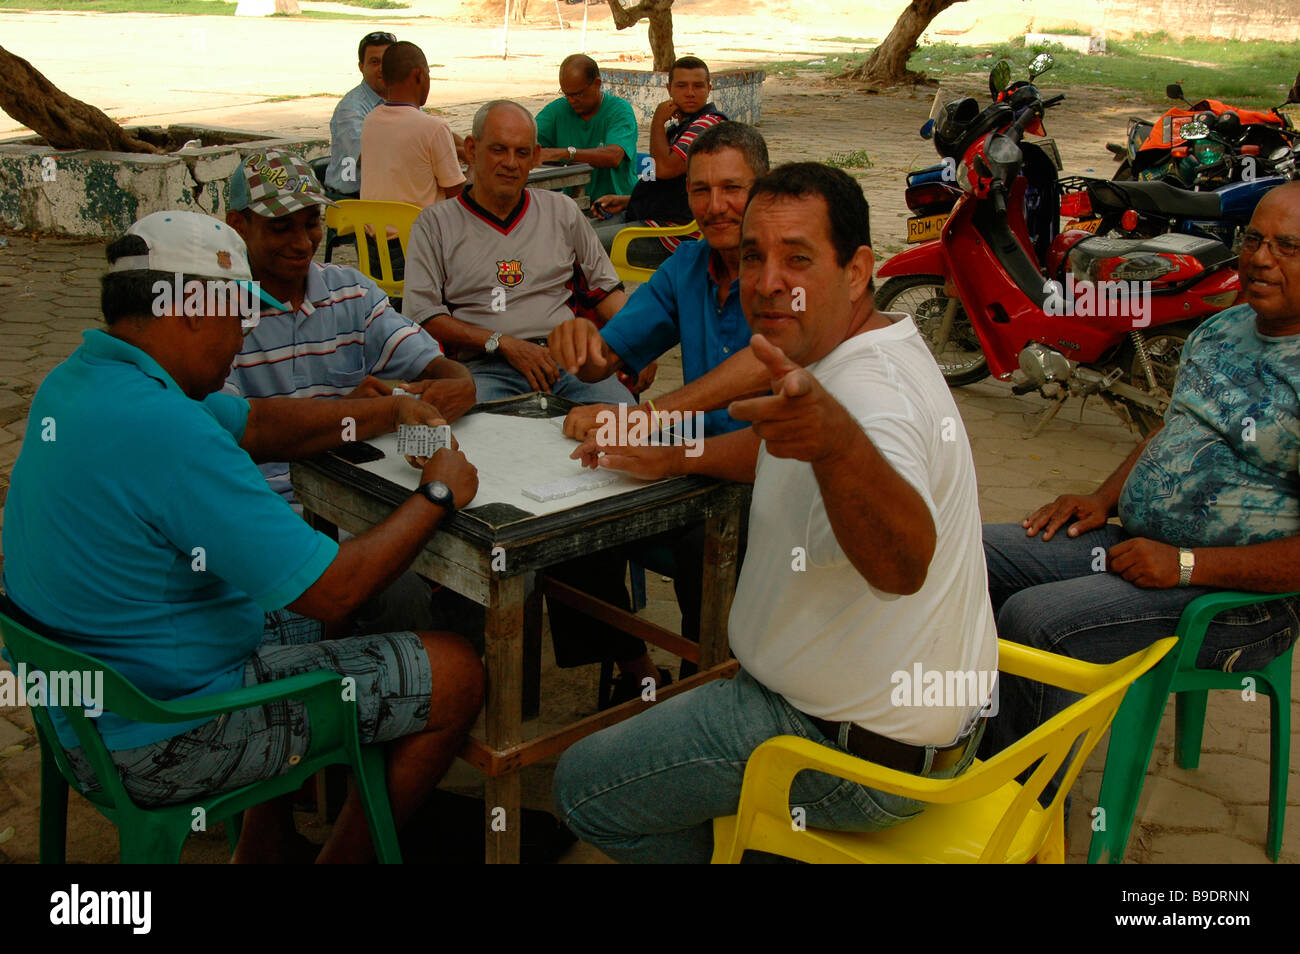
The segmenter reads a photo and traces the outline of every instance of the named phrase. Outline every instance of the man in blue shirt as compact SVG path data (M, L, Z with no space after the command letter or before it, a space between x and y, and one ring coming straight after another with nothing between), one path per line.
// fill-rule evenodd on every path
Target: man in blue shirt
M1021 524L985 525L982 534L999 637L1098 664L1116 661L1172 633L1187 603L1216 588L1277 594L1300 589L1300 217L1300 183L1274 188L1259 204L1243 237L1239 268L1245 301L1206 320L1187 338L1166 419L1092 495L1066 494L1032 512ZM1294 597L1221 613L1208 627L1196 666L1230 672L1260 669L1296 641L1300 599ZM1037 682L1009 677L1001 681L999 716L990 723L986 744L990 752L1019 739L1077 697Z
M360 191L359 159L361 151L362 124L366 116L384 101L385 89L382 72L382 61L385 50L397 41L394 34L387 32L374 32L363 37L358 48L358 68L364 80L343 96L335 109L330 122L331 155L324 179L325 187L340 198L358 198Z
M309 527L264 481L253 461L306 457L340 444L340 418L354 419L357 440L391 431L400 423L437 425L443 419L433 407L409 397L322 402L275 399L253 401L217 392L258 311L244 290L253 284L243 243L232 229L208 216L171 210L147 216L110 247L102 298L107 329L86 331L84 344L45 378L33 402L23 449L13 470L3 531L5 591L14 605L69 646L112 666L146 694L169 700L200 697L325 668L356 678L361 741L390 743L389 791L396 820L408 818L453 760L481 704L483 677L477 654L462 638L446 632L396 632L325 641L321 622L343 619L407 566L445 517L475 496L478 475L459 451L443 450L424 463L422 488L374 529L341 545ZM189 723L146 725L104 711L97 725L132 798L144 805L176 804L281 774L308 752L312 730L299 703L292 702ZM294 846L290 807L282 801L248 811L235 860L274 860ZM351 797L321 855L321 861L363 861L372 853L360 803ZM89 787L94 778L61 712L51 713L75 771Z
M728 121L705 130L691 145L686 174L688 200L704 239L682 245L601 329L586 319L569 320L552 330L548 344L559 365L584 381L598 381L624 368L635 375L677 344L681 345L684 387L640 407L644 413L706 411L705 434L722 434L743 425L726 414L725 406L736 397L762 392L767 385L766 369L747 349L751 334L738 297L740 227L751 184L768 170L768 152L762 136L749 125ZM593 404L573 409L565 419L566 435L580 440L595 428L600 412L614 409L613 405Z
M638 412L654 419L665 413L703 411L705 435L720 435L747 425L728 416L726 404L739 397L767 392L770 374L748 347L752 333L741 308L739 292L740 230L749 191L755 179L769 171L765 140L753 127L729 120L706 129L692 142L685 174L692 214L704 233L701 241L684 243L600 330L588 319L572 319L553 329L548 345L559 365L583 381L598 381L625 368L635 375L679 343L686 386L628 412L629 422ZM676 565L674 584L682 616L682 634L698 640L703 550L703 523L681 532L654 538L641 549L670 548ZM627 637L607 652L639 688L643 678L661 678L639 640ZM618 410L614 405L594 404L572 409L563 424L566 435L581 440L596 429L599 413Z

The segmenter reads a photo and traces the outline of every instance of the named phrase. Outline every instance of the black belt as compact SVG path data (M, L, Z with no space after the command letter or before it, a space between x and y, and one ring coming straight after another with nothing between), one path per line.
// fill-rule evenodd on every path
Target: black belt
M851 722L844 748L850 753L867 761L913 774L919 774L925 769L926 747L903 742L877 734ZM950 746L935 749L930 772L940 772L959 763L978 733L973 730L961 740ZM838 744L840 722L832 722L808 715L809 720L832 742Z

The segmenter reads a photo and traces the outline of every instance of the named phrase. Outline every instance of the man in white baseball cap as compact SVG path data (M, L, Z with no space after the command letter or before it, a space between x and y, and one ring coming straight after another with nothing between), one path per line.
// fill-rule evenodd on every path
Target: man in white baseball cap
M83 344L45 378L33 401L26 438L12 473L3 526L4 590L13 606L61 642L116 669L143 692L164 700L197 698L324 668L356 679L358 726L363 743L389 742L389 796L399 826L446 771L481 706L483 673L476 651L454 633L425 630L325 639L323 622L343 619L405 569L447 516L476 495L477 473L458 450L442 449L423 464L423 489L372 530L342 545L309 527L266 483L253 461L309 456L341 443L340 417L353 417L359 440L390 431L400 424L440 425L444 420L430 404L404 396L323 402L286 399L245 400L219 391L249 328L226 294L209 297L211 284L250 282L244 243L232 229L208 216L171 210L147 216L109 247L101 301L107 328L85 331ZM142 806L177 804L282 774L309 750L312 730L301 703L291 702L185 723L145 724L105 710L96 724L130 796ZM306 847L293 831L290 807L283 800L247 811L235 861L301 860ZM354 796L346 804L319 861L363 861L372 856L364 814ZM95 776L59 709L51 717L74 770L88 789Z

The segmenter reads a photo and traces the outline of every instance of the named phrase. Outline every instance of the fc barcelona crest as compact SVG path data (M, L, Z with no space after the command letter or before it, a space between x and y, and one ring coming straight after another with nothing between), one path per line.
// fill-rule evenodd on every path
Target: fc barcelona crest
M497 271L497 279L500 284L507 287L514 287L520 284L524 278L521 260L513 260L505 261L496 261Z

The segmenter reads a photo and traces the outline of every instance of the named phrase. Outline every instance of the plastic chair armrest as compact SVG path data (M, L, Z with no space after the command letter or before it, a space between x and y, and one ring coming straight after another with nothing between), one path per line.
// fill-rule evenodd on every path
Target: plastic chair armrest
M329 671L318 671L293 676L258 685L191 699L169 701L151 700L158 711L149 721L168 723L224 714L284 699L300 698L311 708L312 701L328 690L328 695L338 694L344 677Z

